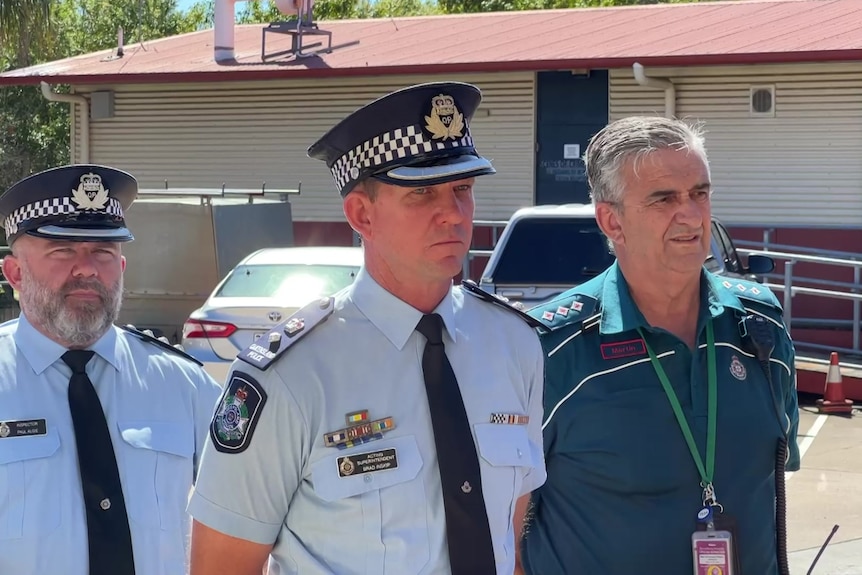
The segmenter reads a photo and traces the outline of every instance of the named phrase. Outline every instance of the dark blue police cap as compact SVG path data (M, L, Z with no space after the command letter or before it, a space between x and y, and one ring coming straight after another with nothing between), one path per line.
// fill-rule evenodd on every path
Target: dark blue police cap
M324 161L331 171L341 195L346 196L356 184L370 176L391 184L407 187L437 184L496 172L489 160L478 155L468 125L482 98L480 90L471 84L455 82L436 82L417 85L398 90L378 99L355 111L330 130L308 149L308 156Z
M117 169L99 165L79 164L53 168L28 177L11 186L0 198L0 218L9 245L23 234L57 240L126 242L134 239L124 223L124 212L136 198L138 190L137 181L131 174Z

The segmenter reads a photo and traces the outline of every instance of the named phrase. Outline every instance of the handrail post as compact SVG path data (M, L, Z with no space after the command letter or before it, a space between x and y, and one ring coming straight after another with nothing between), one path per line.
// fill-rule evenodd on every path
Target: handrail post
M854 352L860 352L860 329L862 329L860 325L860 310L862 307L858 299L853 301L853 321L852 328L853 332L852 337L852 344ZM858 266L854 266L854 284L858 286L862 275L862 267ZM855 289L850 290L854 293L859 293L859 289Z
M786 326L788 330L791 330L792 320L792 277L795 260L788 260L784 265L784 282L783 313Z

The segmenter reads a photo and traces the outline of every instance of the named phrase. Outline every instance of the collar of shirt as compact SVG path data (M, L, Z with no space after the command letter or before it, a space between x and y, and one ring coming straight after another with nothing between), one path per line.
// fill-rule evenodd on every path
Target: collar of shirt
M415 329L423 314L382 287L363 267L359 272L350 289L348 297L360 311L398 350L402 349ZM447 332L452 341L456 341L455 309L457 305L456 299L453 295L453 289L450 288L446 295L433 311L442 317Z
M67 349L45 336L33 327L27 320L23 312L18 317L17 328L13 337L18 348L36 374L41 374L51 365L58 361ZM104 359L117 370L119 370L117 347L118 345L117 328L112 326L97 342L88 348Z
M639 327L646 328L650 327L632 298L628 285L617 263L614 262L606 275L602 289L602 314L600 334L615 334L635 329ZM712 318L720 316L727 307L744 312L744 307L736 295L722 285L722 279L703 268L701 274L701 300L698 324L700 329L705 323L707 318L705 309Z

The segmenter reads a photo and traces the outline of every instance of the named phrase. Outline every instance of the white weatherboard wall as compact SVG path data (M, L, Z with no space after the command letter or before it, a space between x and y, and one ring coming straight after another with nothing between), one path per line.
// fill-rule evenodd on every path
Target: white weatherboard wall
M732 224L862 227L862 63L694 67L690 68L646 68L647 75L671 79L677 88L677 117L701 120L705 123L707 147L716 191L713 204L716 215ZM636 85L631 69L617 69L610 73L610 101L611 119L638 114L664 114L663 91ZM752 117L749 112L749 90L752 85L775 85L775 118Z
M301 181L303 194L291 198L296 221L343 221L340 197L324 163L305 156L307 147L350 112L393 90L419 82L453 80L472 82L482 88L484 99L471 128L479 152L493 160L499 174L477 179L477 219L507 219L517 208L532 204L534 181L534 73L448 75L444 77L406 76L186 84L153 84L77 87L77 93L111 89L115 91L115 117L91 122L91 161L127 169L139 179L141 187L163 187L165 178L171 187L244 188L260 188L265 180L268 189L296 188ZM77 144L80 118L76 120L73 143Z

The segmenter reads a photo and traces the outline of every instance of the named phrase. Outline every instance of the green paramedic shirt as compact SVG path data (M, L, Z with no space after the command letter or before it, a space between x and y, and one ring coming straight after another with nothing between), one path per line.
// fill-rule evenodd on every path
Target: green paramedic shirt
M683 574L692 572L691 536L702 501L699 473L636 328L640 327L663 366L683 408L702 457L705 452L707 416L707 380L706 321L714 319L718 393L717 439L714 483L718 500L737 521L742 573L766 575L777 574L774 511L774 466L777 443L782 432L764 371L740 336L739 321L747 313L767 317L776 341L769 365L790 447L787 470L799 469L799 457L796 439L798 421L793 348L782 319L780 306L772 293L760 284L703 272L696 352L668 332L648 325L632 299L627 285L616 263L598 277L529 312L552 330L541 337L546 359L544 442L548 479L535 493L523 549L523 564L529 575L584 574L590 575Z

